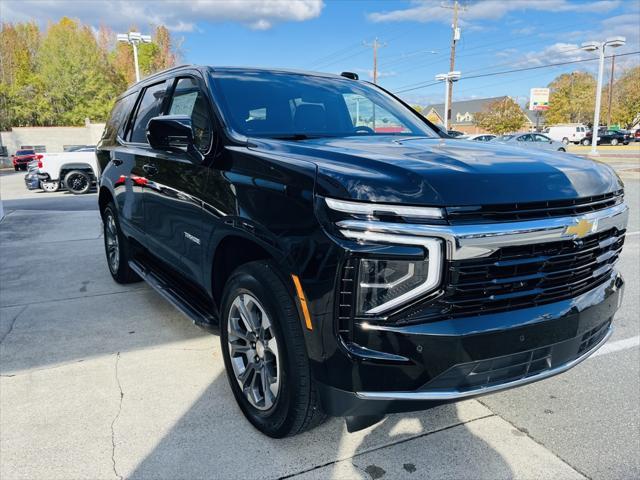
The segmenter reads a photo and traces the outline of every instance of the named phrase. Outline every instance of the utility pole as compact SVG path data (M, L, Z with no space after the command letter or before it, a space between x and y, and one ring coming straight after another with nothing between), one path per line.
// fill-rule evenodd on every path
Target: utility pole
M377 69L377 50L387 45L385 44L380 44L376 36L373 43L369 44L365 42L364 43L365 46L373 48L373 83L377 85L377 78L378 74Z
M613 84L614 80L615 58L615 54L613 54L611 61L611 72L609 81L608 96L608 107L607 122L607 126L610 127L611 125L611 112L612 104Z
M452 72L455 70L455 59L456 45L460 37L460 30L458 26L458 17L460 8L458 0L454 0L453 6L441 4L442 8L453 9L452 35L452 39L450 53L450 64L449 71ZM447 123L450 123L451 117L453 82L450 82L448 93L448 108L445 114Z

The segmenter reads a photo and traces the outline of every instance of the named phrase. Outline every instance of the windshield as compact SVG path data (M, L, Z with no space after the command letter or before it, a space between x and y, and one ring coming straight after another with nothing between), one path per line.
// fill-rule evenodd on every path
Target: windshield
M16 155L20 156L25 155L31 155L35 154L35 151L33 150L18 150L16 153Z
M415 135L437 137L435 133L413 113L393 98L365 83L347 79L281 73L246 71L221 71L212 73L213 89L226 121L233 130L248 136L301 139L312 137L328 137L362 135Z

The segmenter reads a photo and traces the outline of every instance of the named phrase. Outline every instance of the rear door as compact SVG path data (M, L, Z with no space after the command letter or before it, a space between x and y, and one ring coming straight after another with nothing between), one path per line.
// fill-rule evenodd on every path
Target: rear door
M152 151L152 155L147 160L147 177L149 181L145 188L145 230L148 236L149 248L153 252L196 283L201 283L202 232L202 198L206 184L209 170L204 163L183 152ZM209 102L204 93L204 82L196 73L172 79L167 102L166 113L172 115L186 115L191 116L196 146L203 159L213 147L213 136L212 117Z

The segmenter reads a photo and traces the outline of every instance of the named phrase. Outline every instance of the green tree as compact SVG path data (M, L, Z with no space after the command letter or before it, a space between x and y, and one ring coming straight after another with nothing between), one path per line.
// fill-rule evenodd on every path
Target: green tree
M86 117L94 121L105 121L116 96L135 80L131 45L116 42L114 32L102 26L96 34L90 27L66 17L51 25L42 33L35 23L0 24L0 129L4 130L16 126L59 125L82 125ZM165 27L160 26L155 29L153 43L141 45L140 58L141 72L144 76L175 65L178 56L177 48L169 32Z
M509 97L504 97L506 98L497 100L488 104L483 111L475 114L474 119L476 125L494 134L503 134L520 130L524 125L526 121L526 117L520 106L514 100Z
M547 124L568 123L588 123L592 121L593 117L595 99L596 81L594 77L590 74L585 72L571 72L573 73L563 74L558 76L548 85L550 89L550 109L545 112L545 119Z

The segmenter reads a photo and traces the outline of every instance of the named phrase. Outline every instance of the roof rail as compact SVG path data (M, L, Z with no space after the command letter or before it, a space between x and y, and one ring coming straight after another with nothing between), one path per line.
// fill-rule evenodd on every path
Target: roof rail
M157 77L175 70L178 70L184 68L191 67L195 67L195 65L191 64L182 64L184 65L180 65L168 68L154 73L140 80L140 82L135 82L138 83Z

